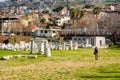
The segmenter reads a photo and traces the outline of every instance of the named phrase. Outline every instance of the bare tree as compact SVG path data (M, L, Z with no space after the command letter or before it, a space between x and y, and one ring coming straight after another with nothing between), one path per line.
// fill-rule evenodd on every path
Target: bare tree
M108 35L112 35L114 43L116 43L117 39L117 36L120 36L120 15L118 14L112 13L108 16L104 18L106 19L99 20L99 29L100 27L103 31L103 34ZM102 32L102 31L101 30L101 32Z

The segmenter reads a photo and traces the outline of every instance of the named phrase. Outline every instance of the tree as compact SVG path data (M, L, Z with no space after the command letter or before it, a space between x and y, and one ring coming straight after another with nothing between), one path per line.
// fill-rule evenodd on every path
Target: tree
M75 21L77 21L82 17L85 15L85 11L81 10L81 12L79 9L71 8L70 11L70 17L73 23L73 27L79 27L77 26L76 26Z
M89 9L91 8L94 8L95 6L96 5L87 4L83 7Z
M53 8L53 12L57 12L57 13L61 11L64 7L62 6L58 6L60 7L56 7L54 10Z
M83 10L81 10L80 13L80 18L81 18L85 15L85 11Z
M120 15L115 14L111 16L110 15L110 19L109 23L110 21L109 26L107 26L109 31L111 31L112 35L114 39L115 40L113 40L116 45L117 40L117 36L120 36L120 22L119 18L120 20Z
M93 10L93 12L96 16L97 15L101 12L101 8L99 7L95 7Z
M79 25L79 20L85 15L85 11L81 10L80 10L77 8L71 8L70 11L70 16L73 23L74 33L76 36L76 30L78 29L74 29L78 27L79 27L78 23Z
M40 28L45 28L46 23L46 19L45 18L41 18L43 19L40 19L40 26L41 24Z
M117 40L117 36L120 36L120 15L113 13L110 14L112 15L105 17L105 19L102 18L102 21L98 21L100 22L99 25L100 27L101 25L103 29L102 33L103 31L105 35L110 36L110 37L112 40L112 42L113 40L115 44Z
M63 23L63 26L60 28L64 29L65 29L65 28L67 25L67 23Z
M95 34L97 30L96 31L97 27L96 28L97 24L97 18L93 16L95 15L90 14L85 14L87 15L83 15L85 16L81 18L78 23L79 27L77 28L81 29L81 34L86 34L91 35Z
M42 13L45 14L49 14L49 10L43 10Z

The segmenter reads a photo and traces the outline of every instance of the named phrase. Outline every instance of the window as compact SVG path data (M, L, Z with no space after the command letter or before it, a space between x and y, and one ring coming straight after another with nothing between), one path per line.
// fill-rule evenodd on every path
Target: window
M88 44L91 44L91 39L89 37L88 42Z
M81 42L81 38L78 38L79 42Z
M46 29L45 32L46 33L47 33Z
M43 33L43 30L41 30L41 33Z
M78 40L81 40L81 38L78 38Z
M95 45L94 42L95 41L94 38L91 38L91 44L94 46Z
M77 40L75 37L74 40Z
M53 33L56 33L56 31L53 31Z
M85 39L87 38L83 38L83 41L87 40Z

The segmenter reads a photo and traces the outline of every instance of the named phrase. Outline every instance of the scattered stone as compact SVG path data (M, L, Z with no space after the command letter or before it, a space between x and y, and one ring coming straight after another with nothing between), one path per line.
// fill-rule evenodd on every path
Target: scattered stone
M2 60L3 59L4 60L8 60L13 57L11 56L3 56Z
M2 60L3 59L4 60L8 60L12 58L37 58L37 55L14 55L12 56L3 56Z

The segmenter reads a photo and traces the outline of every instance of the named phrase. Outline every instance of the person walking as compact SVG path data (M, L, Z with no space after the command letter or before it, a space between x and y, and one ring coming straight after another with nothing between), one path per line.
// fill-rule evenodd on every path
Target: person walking
M94 50L95 60L98 60L98 48L96 46Z

